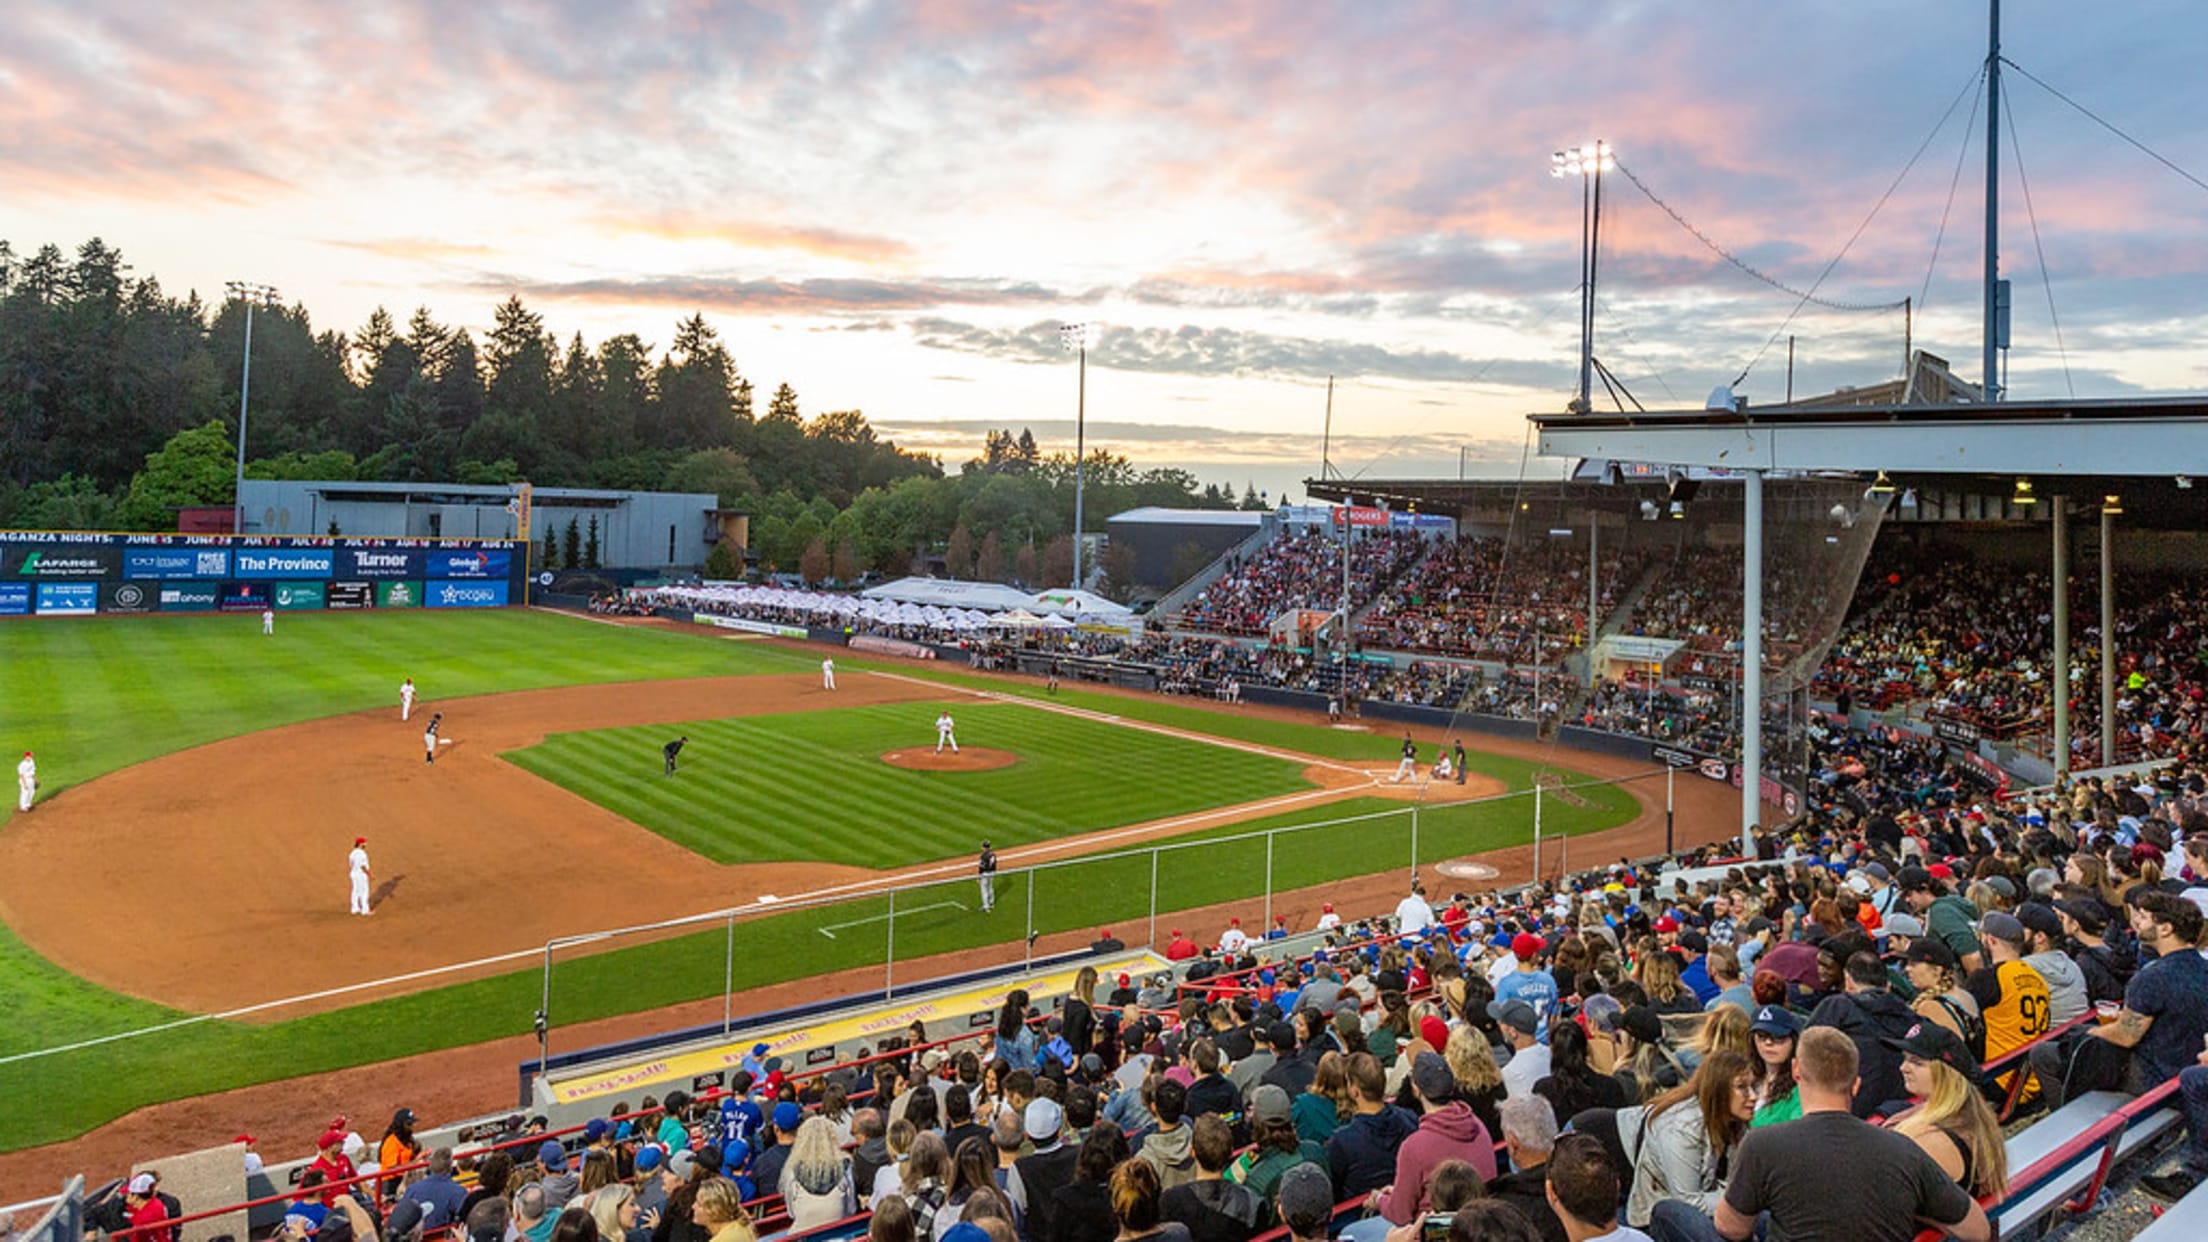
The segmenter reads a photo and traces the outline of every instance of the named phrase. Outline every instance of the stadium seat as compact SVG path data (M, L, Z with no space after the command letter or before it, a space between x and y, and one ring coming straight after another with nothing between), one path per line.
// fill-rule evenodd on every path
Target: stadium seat
M2107 1166L2179 1124L2177 1111L2165 1106L2170 1091L2165 1088L2136 1099L2120 1092L2104 1091L2086 1093L2008 1140L2007 1148L2012 1194L1987 1210L2001 1239L2026 1236L2042 1217L2082 1191L2095 1187Z
M2208 1187L2194 1191L2165 1211L2154 1223L2137 1235L2137 1242L2188 1242L2208 1236Z

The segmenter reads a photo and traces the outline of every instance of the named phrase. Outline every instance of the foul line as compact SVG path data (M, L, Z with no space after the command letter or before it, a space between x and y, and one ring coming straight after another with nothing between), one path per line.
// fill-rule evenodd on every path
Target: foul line
M1228 749L1371 778L1373 774L1366 769L1323 758L1120 716L1100 711L993 691L981 690L879 670L864 670L871 675L939 690L955 692L994 703L1017 705Z
M891 913L886 911L882 914L875 915L822 926L815 929L830 939L836 939L835 931L874 922L883 921L891 917ZM953 899L914 908L906 912L907 916L947 908L956 909L964 913L968 908Z

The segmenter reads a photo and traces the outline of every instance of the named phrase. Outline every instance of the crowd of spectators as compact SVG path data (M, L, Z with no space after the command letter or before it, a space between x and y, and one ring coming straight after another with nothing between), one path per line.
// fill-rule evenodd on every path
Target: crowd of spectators
M1244 558L1232 559L1223 574L1204 588L1166 623L1176 628L1243 637L1264 635L1275 617L1292 610L1338 611L1343 593L1342 539L1338 534L1317 528L1279 535ZM1347 588L1350 608L1353 613L1374 599L1429 550L1429 542L1413 531L1359 531L1352 537Z
M1468 537L1439 545L1358 619L1358 640L1367 646L1525 664L1559 664L1565 655L1586 645L1589 600L1586 557L1573 541L1544 538L1512 546L1499 538ZM1597 616L1606 617L1647 568L1648 554L1636 549L1600 553Z

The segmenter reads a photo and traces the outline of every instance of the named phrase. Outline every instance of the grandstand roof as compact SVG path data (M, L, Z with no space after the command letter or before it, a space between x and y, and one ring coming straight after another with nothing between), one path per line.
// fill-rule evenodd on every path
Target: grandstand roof
M1109 523L1155 523L1181 525L1207 525L1255 528L1270 514L1270 510L1238 510L1174 508L1159 506L1145 506L1109 516Z
M907 577L864 590L860 594L867 598L922 605L948 606L986 611L999 611L1033 607L1034 597L1013 587L992 583L943 580L919 577Z

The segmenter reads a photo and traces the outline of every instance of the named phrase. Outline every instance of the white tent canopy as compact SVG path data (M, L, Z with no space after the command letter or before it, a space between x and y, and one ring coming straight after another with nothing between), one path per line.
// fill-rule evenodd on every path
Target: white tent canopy
M1031 596L1012 587L999 584L944 580L921 577L908 577L867 589L860 594L867 599L913 604L995 611L1033 607L1034 601Z
M1070 617L1125 618L1133 615L1130 609L1093 592L1075 589L1061 589L1043 592L1035 596L1031 607L1036 613Z

